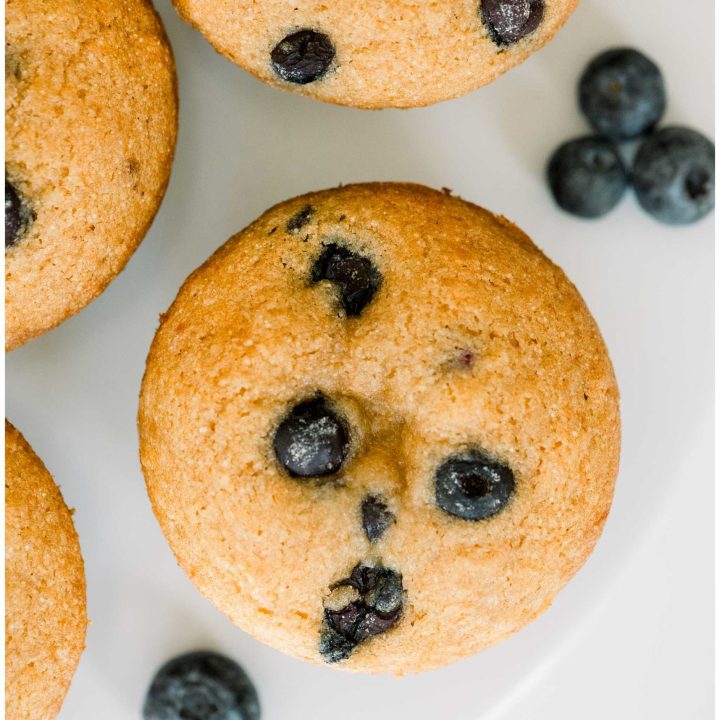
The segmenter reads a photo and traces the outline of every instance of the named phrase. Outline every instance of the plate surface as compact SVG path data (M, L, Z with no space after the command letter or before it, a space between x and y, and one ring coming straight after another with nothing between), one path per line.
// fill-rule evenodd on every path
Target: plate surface
M681 696L695 698L689 718L710 717L711 605L694 593L711 590L711 515L712 488L713 216L685 230L663 227L641 212L630 194L607 219L589 224L555 210L542 178L546 159L557 143L588 131L575 107L575 82L587 60L608 46L633 45L657 60L665 73L670 101L665 121L693 126L713 136L712 0L694 0L691 6L669 0L585 0L562 32L545 49L489 87L455 101L419 110L368 112L329 106L266 87L216 54L200 35L181 22L167 1L158 3L176 54L180 82L181 124L175 167L167 196L151 231L125 271L96 302L56 330L7 356L7 413L49 467L72 507L86 563L91 621L87 647L60 718L66 720L139 718L143 695L157 666L176 653L205 646L239 659L257 684L266 720L361 718L555 718L593 717L611 692L598 668L607 667L607 678L660 672L656 704L638 706L627 717L676 718ZM144 361L161 312L168 307L185 277L225 240L273 204L302 192L354 181L403 180L443 187L516 221L575 282L598 321L613 358L622 393L623 455L616 500L604 535L590 561L540 620L499 646L448 668L406 679L355 676L297 662L253 641L204 600L177 566L150 509L138 463L135 417ZM694 659L692 672L675 673L657 657L672 657L673 647L640 644L663 627ZM647 596L658 573L676 573L682 584L664 583L662 593ZM602 641L620 627L630 628L621 648ZM652 691L625 682L623 693L637 699ZM664 539L672 532L674 551L662 557ZM599 696L588 710L587 693Z

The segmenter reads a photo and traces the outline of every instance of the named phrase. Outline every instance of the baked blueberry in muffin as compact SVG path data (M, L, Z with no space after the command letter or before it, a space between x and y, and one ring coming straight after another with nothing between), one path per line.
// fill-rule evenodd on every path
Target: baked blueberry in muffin
M328 3L239 0L173 0L178 12L188 23L200 30L220 53L269 84L329 102L364 108L423 106L462 95L489 83L521 62L551 39L575 8L578 0L446 0L442 2L379 0Z
M613 371L597 327L570 280L512 223L465 201L416 185L367 183L315 193L279 204L232 238L188 279L161 323L149 354L139 407L141 460L153 509L178 560L198 588L239 626L280 650L306 660L358 671L403 674L440 666L490 646L525 625L544 610L592 551L610 507L619 453L618 396Z

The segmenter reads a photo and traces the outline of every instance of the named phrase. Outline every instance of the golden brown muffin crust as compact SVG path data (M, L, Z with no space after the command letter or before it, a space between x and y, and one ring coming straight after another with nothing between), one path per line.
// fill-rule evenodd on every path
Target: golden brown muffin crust
M544 45L562 26L575 8L579 0L545 0L542 22L534 31L517 42L502 47L493 41L483 20L479 0L367 0L363 2L324 2L320 0L302 0L292 3L281 0L173 0L180 16L203 33L218 51L265 82L328 102L364 108L411 107L427 105L459 96L491 82ZM292 84L281 79L273 70L270 60L272 49L288 35L301 29L311 29L325 34L335 47L335 58L324 78L305 85Z
M12 349L62 322L94 299L122 269L149 228L168 184L177 130L177 103L174 61L162 25L151 4L145 0L7 0L6 9L6 178L26 197L36 217L23 238L6 251L6 349Z
M154 510L178 561L199 589L243 629L278 649L308 661L321 662L317 643L329 586L347 576L356 563L379 561L401 573L407 595L404 617L395 628L364 643L340 667L359 671L404 674L443 665L497 643L540 614L586 559L599 536L610 507L619 454L618 393L611 364L596 325L573 285L515 225L467 202L417 185L365 184L314 193L279 204L225 244L187 280L161 323L148 358L139 409L141 460ZM291 479L279 469L271 448L274 430L290 406L320 390L345 416L351 435L351 453L339 481L316 483ZM445 457L474 445L505 461L516 475L516 493L505 509L490 520L472 522L449 516L437 507L433 493L433 474ZM338 309L332 285L308 282L314 261L329 242L341 242L372 259L382 276L380 290L358 318L346 318ZM359 522L359 505L368 494L384 495L397 522L371 546ZM309 219L300 229L288 229L288 221L304 210Z
M84 566L71 514L50 474L19 432L6 420L5 429L5 561L6 637L5 716L7 720L50 720L58 714L85 645L87 620Z

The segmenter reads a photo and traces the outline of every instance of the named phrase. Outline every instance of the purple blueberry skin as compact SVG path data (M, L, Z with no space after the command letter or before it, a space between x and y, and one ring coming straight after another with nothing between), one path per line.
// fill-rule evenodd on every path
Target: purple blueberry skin
M588 136L566 142L557 149L550 159L547 171L548 181L555 200L560 207L569 213L583 218L592 219L605 215L617 205L625 193L628 182L627 174L620 155L612 142L604 138Z
M605 51L590 62L580 79L578 88L579 104L582 112L598 134L614 140L626 140L636 138L652 130L665 112L666 98L663 77L657 65L641 53L631 48L618 48Z
M672 225L683 225L696 222L711 212L714 207L715 176L714 145L709 139L692 129L681 127L666 127L649 136L638 149L632 172L632 181L638 201L645 210L660 222Z
M240 666L230 659L214 652L196 651L174 658L161 667L155 676L147 693L143 709L143 720L260 720L260 707L258 697L253 684Z

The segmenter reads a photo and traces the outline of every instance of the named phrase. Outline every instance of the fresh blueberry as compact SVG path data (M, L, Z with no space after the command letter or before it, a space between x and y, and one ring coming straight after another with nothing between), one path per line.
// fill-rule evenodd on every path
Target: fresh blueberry
M334 474L340 470L349 450L349 436L347 428L343 420L329 408L324 397L320 396L296 404L276 429L273 445L276 457L279 463L292 477L299 478L321 477Z
M381 284L381 275L371 260L344 247L334 243L327 245L314 264L311 273L311 283L317 283L324 280L330 281L338 287L340 294L340 303L347 317L357 317L373 299Z
M6 249L16 244L23 236L29 227L35 219L35 214L24 197L20 193L6 175L5 184L5 245Z
M310 205L307 205L302 208L289 219L286 224L286 231L290 233L294 233L298 231L308 223L316 210Z
M515 490L515 479L512 470L506 465L491 458L479 450L470 450L452 456L442 463L435 473L435 495L437 505L448 514L467 520L481 520L489 518L497 514L507 505Z
M491 38L496 45L504 47L517 42L535 30L543 19L545 0L481 0L481 16Z
M547 173L551 191L558 205L568 212L586 218L597 218L609 212L621 199L626 189L628 182L627 174L622 160L615 146L607 139L596 137L583 137L565 143L558 148L552 156L549 163Z
M334 663L348 658L359 644L394 627L401 620L404 604L404 589L402 583L402 576L394 570L380 565L373 566L357 564L348 577L335 584L332 589L344 586L352 587L357 593L357 597L338 610L325 608L320 636L319 651L327 663Z
M394 514L390 511L382 498L374 495L368 495L363 501L361 507L361 515L362 525L368 539L371 543L378 540L395 520Z
M579 80L579 102L582 111L592 126L599 134L615 140L633 139L652 129L660 119L666 108L666 99L663 79L658 66L638 51L628 48L619 48L606 51L590 62Z
M228 658L212 652L199 651L180 656L168 662L156 674L148 691L143 708L143 720L260 720L259 700L253 684L240 666Z
M715 168L714 157L714 144L704 136L690 129L682 127L666 127L652 134L642 143L636 155L632 173L632 180L638 200L643 208L661 222L669 224L687 224L697 221L709 213L714 207Z
M310 29L302 29L287 36L274 47L271 53L271 60L274 71L285 81L296 84L307 84L322 78L327 72L335 56L335 48L327 35Z

